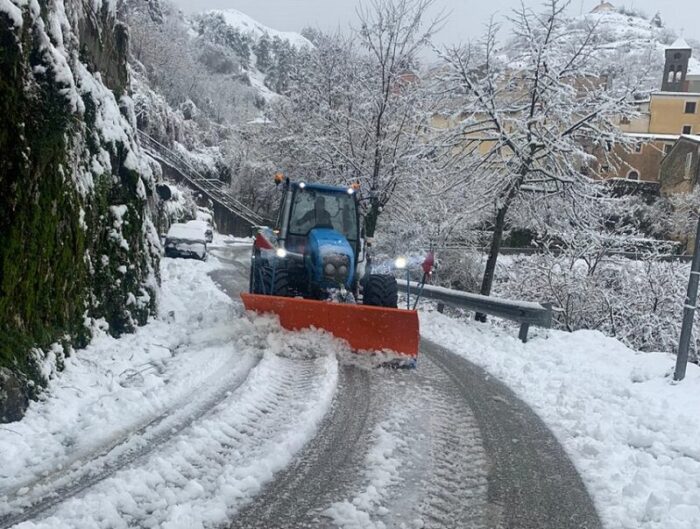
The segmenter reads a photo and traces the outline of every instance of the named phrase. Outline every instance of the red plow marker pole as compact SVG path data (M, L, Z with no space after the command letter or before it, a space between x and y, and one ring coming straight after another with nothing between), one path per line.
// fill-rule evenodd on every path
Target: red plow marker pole
M298 330L312 327L328 331L336 337L346 340L354 351L391 351L414 358L417 357L420 339L418 315L416 311L363 305L347 304L294 298L241 293L245 309L261 313L270 313L278 316L283 327L289 330Z

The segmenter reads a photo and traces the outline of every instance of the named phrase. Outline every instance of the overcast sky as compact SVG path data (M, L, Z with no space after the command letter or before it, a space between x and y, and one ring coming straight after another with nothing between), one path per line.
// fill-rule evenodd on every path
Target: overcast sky
M275 29L287 31L298 31L307 25L327 30L346 27L355 20L355 9L361 0L172 0L187 13L209 9L235 8L251 16L260 22ZM493 12L504 16L520 4L520 0L436 0L438 8L450 13L443 29L436 37L436 44L441 45L463 42L481 35L485 24ZM641 0L618 2L611 0L614 5L638 8L651 15L659 10L666 25L679 32L683 28L685 37L700 39L700 0ZM573 0L571 6L572 14L590 11L600 0ZM538 7L542 5L542 0L525 0L526 4Z

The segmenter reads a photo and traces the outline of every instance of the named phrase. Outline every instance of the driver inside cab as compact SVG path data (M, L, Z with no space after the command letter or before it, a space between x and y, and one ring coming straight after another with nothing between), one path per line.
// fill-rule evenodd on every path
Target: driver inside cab
M314 227L323 227L332 228L333 226L330 213L326 210L325 203L325 197L321 195L315 197L314 208L301 217L299 224L304 225L312 222Z

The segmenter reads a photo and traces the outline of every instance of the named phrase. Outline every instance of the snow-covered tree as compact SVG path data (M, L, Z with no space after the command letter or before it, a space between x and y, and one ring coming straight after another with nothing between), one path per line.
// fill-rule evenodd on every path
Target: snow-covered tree
M224 16L221 13L211 12L196 16L198 34L204 40L222 46L234 52L241 62L243 66L247 68L250 62L250 55L252 42L250 37L244 34L236 28L226 23Z
M254 47L256 58L256 66L259 71L266 72L272 63L271 50L271 41L267 33L264 33L258 40Z
M597 213L595 201L601 192L591 154L595 150L626 141L616 124L620 116L634 114L629 101L633 87L612 91L606 80L596 56L596 26L589 26L575 33L569 31L564 13L569 2L558 0L548 0L544 13L536 13L523 6L511 16L513 39L509 46L513 53L505 54L498 41L498 26L492 23L483 39L477 44L449 50L444 54L445 89L452 95L445 143L447 155L464 176L461 182L477 200L489 206L492 216L492 236L481 288L481 294L490 294L504 231L512 205L526 192L538 192L541 204L554 197L569 206L562 213L570 226L582 227Z
M425 21L426 12L434 0L375 0L359 10L360 27L349 36L318 34L314 36L316 49L306 53L300 60L289 93L289 99L273 107L270 117L277 134L274 142L281 168L315 178L346 184L359 181L363 193L368 199L365 203L365 225L368 236L374 235L378 219L387 204L410 183L418 179L427 167L425 134L431 111L426 105L425 88L414 72L417 65L417 57L436 28L436 22Z
M284 40L277 36L273 36L271 48L273 58L268 69L268 73L265 79L266 86L278 94L288 95L291 74L296 62L296 57L297 53L288 40Z

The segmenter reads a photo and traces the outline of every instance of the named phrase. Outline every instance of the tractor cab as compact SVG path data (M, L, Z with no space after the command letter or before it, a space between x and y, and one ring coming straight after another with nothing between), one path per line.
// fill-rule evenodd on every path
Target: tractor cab
M327 185L298 183L294 182L289 184L283 195L276 226L280 239L284 241L286 250L294 253L303 254L306 249L310 232L316 229L334 230L345 238L354 252L355 264L360 252L360 219L356 193L353 188L337 187Z
M328 292L338 289L356 293L358 281L357 267L361 250L359 210L355 190L351 188L286 181L276 227L280 244L288 253L287 268L289 285L295 291L312 298L325 298Z

